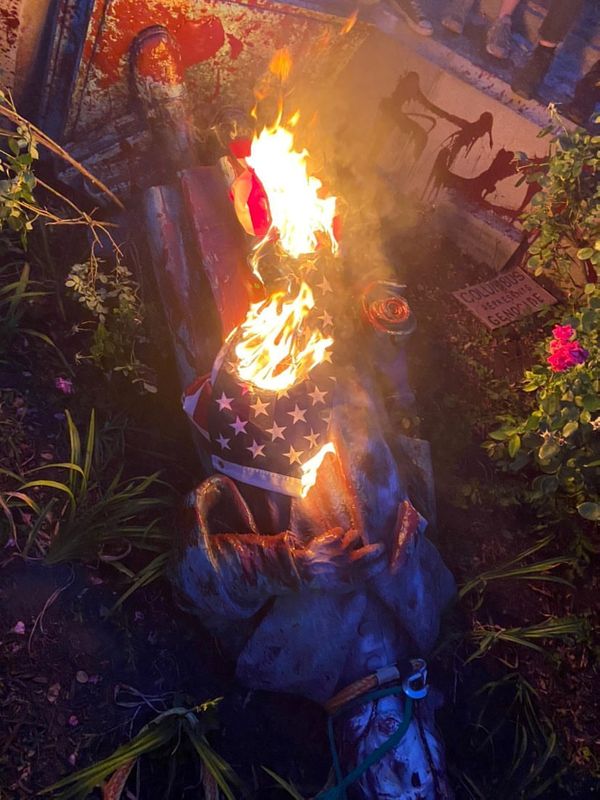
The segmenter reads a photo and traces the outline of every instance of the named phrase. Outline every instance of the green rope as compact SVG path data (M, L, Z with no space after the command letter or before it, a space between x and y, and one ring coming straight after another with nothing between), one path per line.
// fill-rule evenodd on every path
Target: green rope
M346 789L399 743L408 729L412 716L413 701L411 697L406 697L403 719L397 730L381 745L373 751L344 778L335 742L334 727L334 718L340 714L369 702L377 700L383 697L404 694L402 686L392 686L365 694L350 705L345 706L328 720L328 733L336 781L336 786L318 795L314 800L346 800Z

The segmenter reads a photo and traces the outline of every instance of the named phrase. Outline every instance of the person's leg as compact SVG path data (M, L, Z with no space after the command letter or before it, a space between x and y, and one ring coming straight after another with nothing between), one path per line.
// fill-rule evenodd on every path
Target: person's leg
M458 35L462 34L468 16L476 0L451 0L442 19L442 25L448 30Z
M575 88L574 97L570 104L564 108L564 114L578 124L582 125L586 125L594 111L597 104L600 103L600 59L591 68L578 82Z
M433 26L421 6L419 0L393 0L393 5L400 13L410 28L419 35L428 36L432 35L433 31Z
M515 93L527 99L533 96L543 81L551 65L557 47L564 39L582 8L584 0L552 0L549 10L540 28L538 44L532 55L522 69L517 72L512 82L511 87Z
M509 57L510 53L512 37L512 15L521 0L502 0L500 8L496 19L489 29L487 34L486 51L491 55L499 59L505 59Z
M502 2L498 13L497 18L500 18L504 16L511 16L521 0L502 0Z
M563 41L579 13L583 5L584 0L553 0L539 31L538 41L540 45L548 47L555 47Z

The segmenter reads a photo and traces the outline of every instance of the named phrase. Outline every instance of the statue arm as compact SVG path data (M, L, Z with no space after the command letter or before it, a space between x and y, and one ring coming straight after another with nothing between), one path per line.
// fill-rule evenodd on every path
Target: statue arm
M301 543L290 531L268 536L258 534L253 518L233 482L222 476L214 476L197 489L192 499L195 516L194 533L177 566L177 582L196 610L230 619L250 618L271 598L308 589L325 589L339 593L349 591L361 582L377 574L384 566L383 544L362 546L357 532L334 528L315 537L307 543ZM247 532L235 533L210 533L208 521L209 513L224 496L233 504Z

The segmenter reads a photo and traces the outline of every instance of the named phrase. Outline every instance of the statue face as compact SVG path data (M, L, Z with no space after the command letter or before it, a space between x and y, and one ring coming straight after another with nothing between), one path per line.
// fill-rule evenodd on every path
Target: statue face
M429 762L438 765L444 762L440 746L425 720L419 722L414 715L409 727L398 745L365 773L348 793L350 798L376 797L380 800L420 800L435 796L435 780ZM404 701L402 697L390 696L360 707L341 724L341 745L344 751L342 763L353 766L360 763L373 751L384 744L400 725L403 719ZM444 798L445 782L441 777L437 780ZM423 737L427 738L427 749L424 745Z

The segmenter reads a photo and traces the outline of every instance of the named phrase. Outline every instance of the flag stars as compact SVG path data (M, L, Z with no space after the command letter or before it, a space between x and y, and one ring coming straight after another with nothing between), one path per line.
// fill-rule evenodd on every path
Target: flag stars
M316 285L321 290L323 294L330 293L333 291L330 285L325 276L323 276L323 279L321 283Z
M253 439L252 446L245 448L252 454L253 460L260 456L265 457L264 450L265 445L260 445Z
M319 403L325 403L325 397L327 396L328 392L320 390L315 383L315 387L313 391L308 393L308 396L311 397L312 405L315 405Z
M268 402L266 403L261 400L258 396L255 403L250 405L250 406L254 411L256 417L264 414L264 415L268 416L267 411L269 404Z
M271 434L272 439L270 440L274 441L278 439L286 440L282 432L286 430L286 426L278 426L274 420L272 428L266 429L267 432Z
M249 421L244 421L240 420L239 416L236 416L235 422L228 425L233 428L236 436L242 433L246 433L246 427Z
M303 437L308 442L311 449L318 446L318 440L320 437L320 435L314 432L312 428L310 434Z
M290 448L288 452L284 454L288 459L290 465L297 463L301 464L300 457L304 451L296 451L290 444Z
M333 319L329 313L325 310L324 310L322 315L318 317L318 319L323 321L323 325L326 326L332 326L333 324Z
M216 438L216 440L219 444L222 450L224 450L231 449L229 445L230 439L225 438L224 436L220 435L220 436Z
M231 404L234 398L228 398L224 392L223 392L220 399L215 400L219 406L219 410L222 411L225 409L232 410Z
M294 410L286 413L293 418L293 425L300 421L306 422L305 415L307 409L300 409L296 403L294 409Z

